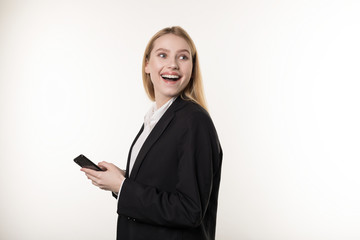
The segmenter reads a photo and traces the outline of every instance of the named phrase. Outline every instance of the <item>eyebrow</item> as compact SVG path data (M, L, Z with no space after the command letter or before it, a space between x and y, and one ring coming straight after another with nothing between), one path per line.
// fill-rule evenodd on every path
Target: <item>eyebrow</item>
M170 50L163 48L158 48L160 49L155 50L155 52L162 51L166 52L170 52ZM185 49L181 49L176 52L188 52L186 53L190 54L189 50Z

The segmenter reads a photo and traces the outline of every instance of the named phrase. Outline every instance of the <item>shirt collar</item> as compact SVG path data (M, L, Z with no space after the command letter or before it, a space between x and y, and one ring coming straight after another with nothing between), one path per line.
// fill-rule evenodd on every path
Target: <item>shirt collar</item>
M144 122L145 126L150 126L151 128L155 126L155 125L160 119L166 111L171 105L174 101L175 101L176 97L173 97L162 106L158 109L157 110L156 102L153 103L153 104L147 113L144 118Z

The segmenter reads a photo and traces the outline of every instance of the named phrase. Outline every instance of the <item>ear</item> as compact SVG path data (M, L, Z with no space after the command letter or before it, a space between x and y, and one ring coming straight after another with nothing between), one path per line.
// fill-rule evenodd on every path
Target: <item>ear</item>
M150 74L150 70L148 64L149 66L149 62L150 61L146 60L145 65L145 73Z

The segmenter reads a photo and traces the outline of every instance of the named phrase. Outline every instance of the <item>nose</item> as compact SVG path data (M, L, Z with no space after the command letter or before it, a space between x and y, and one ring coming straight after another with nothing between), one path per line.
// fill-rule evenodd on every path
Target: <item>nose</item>
M169 61L169 68L174 69L179 69L179 66L176 58L171 58Z

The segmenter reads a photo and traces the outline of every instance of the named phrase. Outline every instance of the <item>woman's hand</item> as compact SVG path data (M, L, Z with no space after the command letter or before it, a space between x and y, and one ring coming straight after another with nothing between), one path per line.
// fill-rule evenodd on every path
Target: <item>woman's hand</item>
M97 171L86 168L81 168L81 171L83 171L87 177L87 178L91 180L94 185L104 190L108 190L117 193L119 190L122 183L125 179L125 171L119 168L113 164L103 161L98 164L100 168L105 171Z

